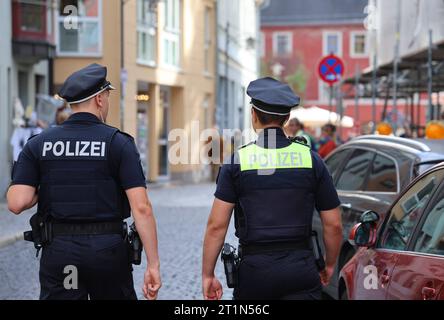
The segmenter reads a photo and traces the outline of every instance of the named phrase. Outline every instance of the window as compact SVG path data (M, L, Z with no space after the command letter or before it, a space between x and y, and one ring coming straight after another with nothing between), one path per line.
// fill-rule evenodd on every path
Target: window
M277 32L273 34L273 51L275 56L287 56L291 54L292 50L292 33L290 32Z
M180 55L181 51L180 48L181 40L180 42L181 28L180 26L181 22L180 14L181 12L181 0L165 0L164 24L163 47L163 62L167 65L179 67L180 63Z
M325 163L333 179L333 181L336 181L336 179L340 172L340 170L345 161L346 161L353 150L351 149L348 149L337 152L328 158Z
M350 56L353 57L357 58L362 57L366 57L367 55L367 40L366 33L364 32L351 32L350 49Z
M337 93L335 87L331 86L330 86L325 82L321 80L318 80L318 100L321 102L325 103L329 103L329 102L331 98L332 104L335 97Z
M358 149L353 152L352 157L348 161L338 181L337 185L337 189L347 191L361 191L365 189L365 181L367 174L369 166L370 166L375 154L366 150Z
M342 56L342 33L340 32L334 32L328 31L323 33L323 53L324 57L326 55L333 54L338 56Z
M210 22L211 20L211 8L207 7L205 7L204 22L204 71L208 73L210 70L210 56L211 38L212 30Z
M220 75L219 80L218 101L218 110L217 115L218 125L223 129L228 128L228 117L229 111L228 100L227 102L229 91L228 93L227 78Z
M161 118L159 132L159 138L158 142L159 148L159 175L164 177L169 175L168 166L169 165L168 158L168 136L170 124L170 113L172 93L171 87L163 87L163 85L160 89Z
M435 171L424 177L412 186L398 201L391 210L389 219L386 225L386 230L381 242L381 247L396 250L405 250L412 234L415 226L421 215L422 211L427 204L437 186L442 179L444 174L444 170L439 171Z
M18 92L19 98L22 104L25 108L30 104L29 91L29 73L25 71L18 71Z
M21 31L30 32L36 32L40 33L45 32L44 27L44 22L46 11L46 6L40 3L30 1L29 3L20 3L21 8L20 12L21 20L20 18L21 23L20 27Z
M54 33L53 35L55 23L54 25L55 12L52 6L47 6L46 13L46 32L49 39L53 39L54 35Z
M203 114L203 125L204 129L206 129L210 128L211 124L210 126L210 106L211 96L210 94L206 94L204 100L202 104Z
M138 55L137 57L138 63L145 64L153 67L156 63L156 28L157 24L156 1L152 0L137 0L137 27L138 41L137 45L138 49Z
M383 192L391 192L398 193L397 175L397 171L396 167L395 162L388 158L384 156L378 154L373 162L368 181L366 191Z
M101 4L102 0L60 0L57 22L58 30L58 47L57 45L58 54L62 56L97 56L101 54L102 47Z
M245 96L246 96L245 87L241 86L237 89L239 90L238 97L238 106L239 104L238 111L239 119L238 123L238 127L240 130L244 130L245 128L245 124L244 126L245 120L245 112L244 114L245 108L245 101L246 103Z
M444 255L444 187L442 186L438 197L435 204L430 208L426 214L426 219L419 232L414 249L417 252L432 254Z
M265 34L262 32L260 32L260 56L261 58L265 57L266 47L265 38Z

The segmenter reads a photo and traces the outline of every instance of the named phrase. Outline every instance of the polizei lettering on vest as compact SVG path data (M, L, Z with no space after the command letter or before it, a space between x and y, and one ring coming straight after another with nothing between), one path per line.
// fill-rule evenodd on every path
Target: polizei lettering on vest
M301 152L278 152L274 153L253 153L249 155L249 162L251 166L257 163L260 167L265 169L269 168L284 167L298 167L302 165L302 156Z
M106 143L99 141L58 141L56 142L44 142L43 147L42 153L42 157L50 156L51 155L55 157L105 157Z

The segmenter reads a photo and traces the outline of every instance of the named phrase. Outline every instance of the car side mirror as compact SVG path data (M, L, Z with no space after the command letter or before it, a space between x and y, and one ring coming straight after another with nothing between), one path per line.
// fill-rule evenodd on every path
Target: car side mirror
M377 223L379 220L379 216L376 212L372 211L367 211L362 214L360 220L361 222L355 225L351 230L349 238L350 243L359 247L372 247L376 244L377 236L376 238L377 232Z
M380 217L379 214L374 211L370 210L366 211L361 215L360 220L361 223L375 223L375 224L379 221Z

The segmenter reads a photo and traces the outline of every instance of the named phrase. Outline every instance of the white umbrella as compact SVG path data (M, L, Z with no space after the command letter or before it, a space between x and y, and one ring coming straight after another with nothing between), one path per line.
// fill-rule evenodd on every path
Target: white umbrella
M293 110L291 112L290 118L296 118L304 124L304 125L312 127L320 127L328 123L330 123L347 128L352 128L354 125L354 119L348 116L343 116L341 121L339 120L340 118L339 114L320 108L316 106L311 106L313 107L305 108L301 107Z

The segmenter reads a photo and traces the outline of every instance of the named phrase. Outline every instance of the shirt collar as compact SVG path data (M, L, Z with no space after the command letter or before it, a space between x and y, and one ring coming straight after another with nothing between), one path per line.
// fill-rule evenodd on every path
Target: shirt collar
M286 137L286 136L282 128L277 126L275 127L269 127L262 130L258 135L259 136L265 136L263 137L270 135L282 136Z
M102 123L98 118L98 117L91 113L85 112L79 112L71 115L64 123L66 124L78 122L85 122Z
M290 142L287 137L282 128L280 127L270 127L262 130L258 135L258 137L256 143L259 146L267 148L276 148L274 147L280 148L285 147L290 144Z

